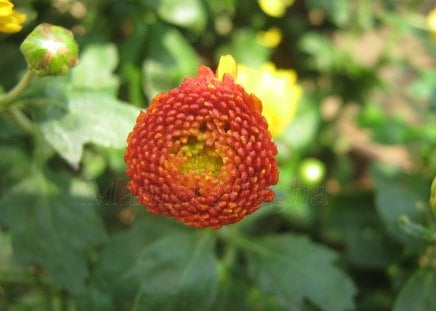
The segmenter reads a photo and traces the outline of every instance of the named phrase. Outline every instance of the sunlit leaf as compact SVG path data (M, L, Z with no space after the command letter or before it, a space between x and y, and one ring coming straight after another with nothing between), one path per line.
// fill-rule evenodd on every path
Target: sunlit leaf
M81 53L78 65L72 70L71 77L71 87L75 89L82 89L92 91L97 91L115 95L119 84L118 78L113 73L118 63L118 57L116 47L111 44L106 44L104 45L91 45Z
M34 116L45 138L61 156L73 166L77 166L82 156L83 148L86 143L93 143L107 147L122 148L126 146L127 135L133 127L136 119L139 113L139 109L119 101L111 97L94 93L71 94L64 102L58 102L36 112Z
M187 0L183 1L173 0L143 0L147 5L155 9L160 17L167 22L171 23L175 25L185 27L193 31L198 32L202 31L206 24L206 13L201 0Z

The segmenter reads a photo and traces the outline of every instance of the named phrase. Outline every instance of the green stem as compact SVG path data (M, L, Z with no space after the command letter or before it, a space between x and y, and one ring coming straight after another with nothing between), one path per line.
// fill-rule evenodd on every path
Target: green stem
M33 134L34 132L34 127L33 123L22 111L15 107L10 107L7 111L7 113L11 120L15 122L23 131L29 134Z
M130 310L131 311L137 311L139 306L140 301L142 296L141 288L140 285L135 296L133 304Z
M7 283L16 284L33 285L35 282L35 278L27 273L12 271L14 272L4 270L4 271L0 270L0 283L6 284Z
M14 88L13 88L7 93L1 97L0 98L0 111L4 110L7 106L17 98L29 84L34 76L35 74L33 70L28 69L24 76L22 78Z
M235 229L225 230L229 228L221 228L220 231L220 235L225 241L228 245L235 248L235 252L239 248L247 250L256 253L260 254L265 255L266 250L261 246L248 237L247 235Z
M233 266L236 257L237 251L236 247L232 244L228 243L226 246L225 252L224 255L222 262L223 262L224 267L228 268Z
M2 96L0 96L0 113L2 113L9 118L15 123L24 131L29 134L32 134L34 131L34 127L32 121L20 110L16 107L12 106L11 105L26 88L34 77L35 73L33 70L28 69L22 78L9 92Z
M0 283L20 284L25 285L41 285L48 288L52 286L50 281L48 277L27 272L14 270L0 270Z

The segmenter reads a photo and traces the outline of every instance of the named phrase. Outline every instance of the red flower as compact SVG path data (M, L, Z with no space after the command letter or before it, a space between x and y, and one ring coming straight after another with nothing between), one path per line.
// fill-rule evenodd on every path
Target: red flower
M209 67L200 66L197 77L185 79L180 87L157 95L146 112L141 112L133 129L129 135L125 158L127 165L127 174L131 179L128 187L141 203L147 206L150 213L167 215L193 227L211 227L218 229L223 225L238 222L245 216L257 210L262 202L274 201L274 192L267 187L278 182L278 172L276 160L277 149L271 137L266 120L261 114L262 104L254 94L249 94L239 85L235 83L236 64L232 57L228 56L221 59L216 76Z

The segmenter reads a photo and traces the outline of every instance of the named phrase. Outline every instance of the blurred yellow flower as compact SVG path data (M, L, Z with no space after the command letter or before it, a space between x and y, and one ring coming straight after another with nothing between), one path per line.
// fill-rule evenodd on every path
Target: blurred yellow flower
M263 108L262 113L268 121L270 133L276 138L281 135L285 129L292 121L295 115L299 100L302 94L302 89L297 83L297 76L295 72L291 70L278 69L271 63L267 63L257 69L253 69L243 65L238 64L237 82L243 86L247 91L256 95L262 102Z
M272 27L266 31L262 32L258 34L257 38L260 44L266 47L270 48L274 48L281 42L282 38L282 32L279 28L275 27Z
M271 16L274 17L282 17L285 13L286 9L291 6L294 2L294 0L258 0L258 3L260 7L266 14Z
M0 0L0 32L8 33L12 33L19 32L22 28L21 24L25 21L27 15L20 13L13 9L15 5L8 0Z
M436 39L436 7L432 9L427 16L427 25L429 30L431 34L433 39Z

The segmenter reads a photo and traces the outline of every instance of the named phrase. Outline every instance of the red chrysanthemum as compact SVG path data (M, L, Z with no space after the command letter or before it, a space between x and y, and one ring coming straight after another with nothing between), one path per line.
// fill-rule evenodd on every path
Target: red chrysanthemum
M209 67L200 66L197 77L185 79L181 86L156 96L145 113L141 112L133 129L129 135L125 158L127 165L127 174L131 179L128 187L141 203L147 206L150 213L167 215L193 227L212 227L216 229L223 225L237 222L247 215L257 210L262 202L271 202L274 198L274 192L268 187L278 182L278 171L275 157L277 150L269 132L267 122L261 114L262 104L256 96L248 93L239 85L235 83L236 64L230 56L221 59L216 76Z

